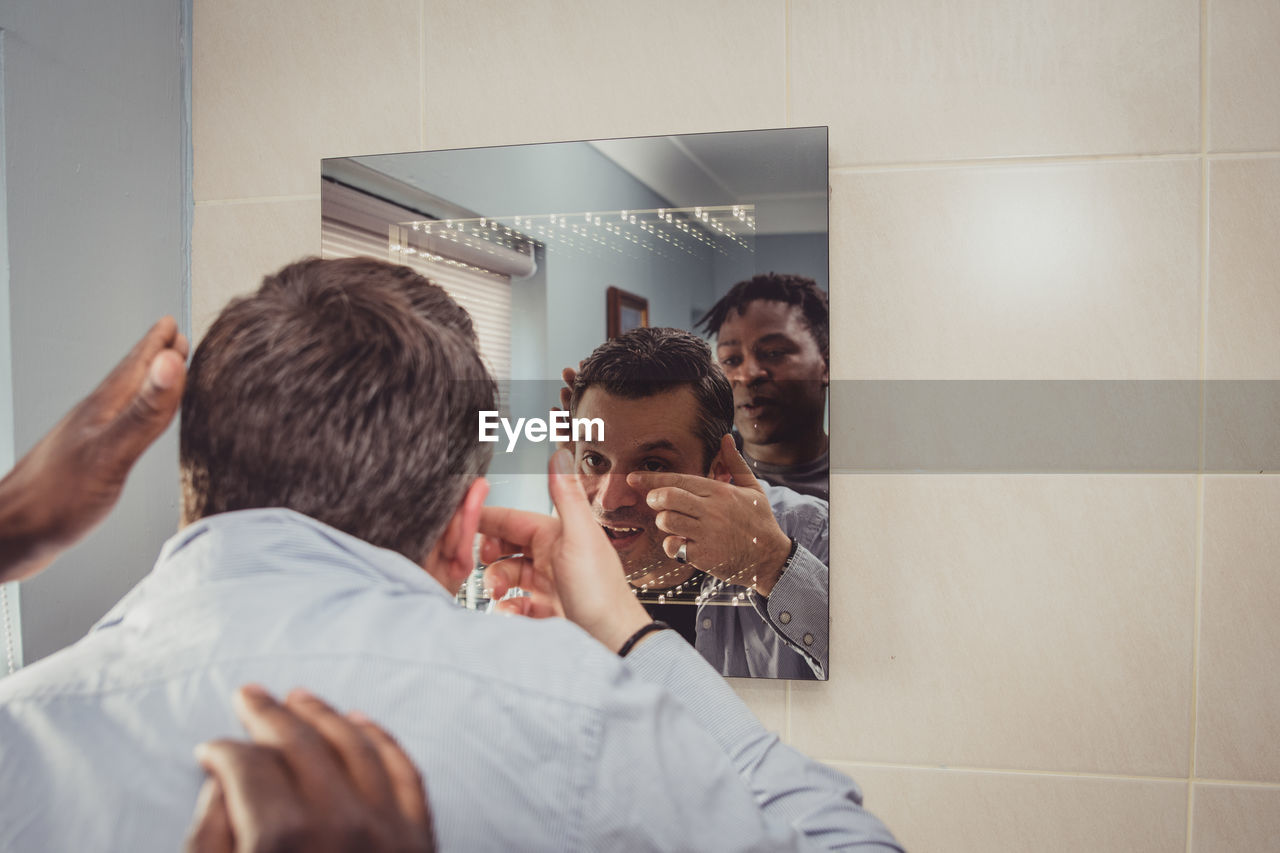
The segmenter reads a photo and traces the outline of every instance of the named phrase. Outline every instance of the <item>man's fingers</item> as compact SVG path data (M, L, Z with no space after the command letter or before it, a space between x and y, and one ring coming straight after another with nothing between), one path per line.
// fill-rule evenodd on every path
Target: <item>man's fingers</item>
M196 751L197 759L218 783L223 792L226 814L236 833L239 849L254 850L267 830L287 836L289 829L299 828L305 820L294 779L279 752L269 747L225 739L200 744Z
M186 375L184 358L175 349L164 349L153 356L144 375L139 380L132 397L107 429L104 438L107 447L116 448L123 457L120 461L130 465L171 422L180 404Z
M562 369L562 380L564 384L559 390L558 395L561 409L567 412L570 411L570 406L572 398L572 390L576 380L577 370L569 366Z
M174 345L180 336L176 321L169 315L160 319L139 339L125 356L116 365L91 395L99 404L114 410L132 395L141 382L148 365L158 353Z
M357 712L348 715L348 720L359 729L374 745L389 778L399 812L409 821L423 826L428 832L432 831L432 818L422 777L418 769L392 736L363 714Z
M691 540L696 540L701 529L701 525L696 519L684 514L668 511L663 511L656 514L655 521L657 527L665 533Z
M700 497L711 497L714 493L716 481L699 475L662 472L647 472L633 471L627 475L627 482L634 490L645 491L660 488L678 488Z
M672 487L652 488L646 496L646 501L649 507L657 511L668 510L678 512L695 517L700 516L704 509L706 498L699 497L683 489Z
M722 463L731 476L733 485L748 487L763 493L763 489L745 459L739 451L731 434L727 434L721 438L719 457Z
M204 783L199 793L193 819L184 847L187 853L234 853L234 838L230 821L227 813L225 797L221 785L216 777L208 777Z
M549 525L556 526L555 520L542 514L502 507L492 507L486 506L481 509L478 531L482 534L510 545L518 550L532 545L541 530Z
M305 690L299 688L290 692L285 703L287 707L317 730L337 753L346 767L351 780L368 805L376 809L389 801L393 795L392 784L375 744L367 738L364 732L331 708L327 703Z
M238 717L255 742L277 748L305 791L322 799L335 797L333 782L343 770L337 751L329 745L316 729L257 685L246 685L236 692L233 703Z
M526 562L524 558L513 558L492 563L486 566L484 573L484 586L494 598L499 598L507 593L513 587L519 585L522 571L522 563Z
M583 488L573 470L573 457L566 451L557 451L551 458L549 474L550 480L549 489L554 506L564 527L580 531L590 527L599 531L599 526L594 520Z
M515 616L528 617L531 615L532 602L528 597L516 597L514 598L494 601L492 605L492 612Z

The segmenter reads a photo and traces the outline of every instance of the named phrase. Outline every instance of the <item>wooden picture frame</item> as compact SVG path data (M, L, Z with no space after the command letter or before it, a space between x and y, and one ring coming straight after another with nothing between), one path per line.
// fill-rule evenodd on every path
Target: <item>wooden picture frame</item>
M607 289L607 312L606 331L608 339L616 337L635 328L649 326L649 304L647 299L610 285Z

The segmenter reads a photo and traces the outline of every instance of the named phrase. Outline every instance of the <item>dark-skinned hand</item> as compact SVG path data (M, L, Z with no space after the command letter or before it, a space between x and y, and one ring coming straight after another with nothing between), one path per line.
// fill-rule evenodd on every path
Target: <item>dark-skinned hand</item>
M183 390L188 343L171 316L157 322L93 392L80 402L18 462L0 484L0 581L23 580L37 573L106 517L118 499L130 470L142 453L167 427L179 406Z
M298 688L282 704L257 685L247 685L235 694L236 711L254 742L225 739L199 745L196 756L209 775L200 795L186 845L187 853L282 853L289 850L322 853L434 853L436 846L432 818L421 776L411 760L386 732L358 712L342 716L321 700Z

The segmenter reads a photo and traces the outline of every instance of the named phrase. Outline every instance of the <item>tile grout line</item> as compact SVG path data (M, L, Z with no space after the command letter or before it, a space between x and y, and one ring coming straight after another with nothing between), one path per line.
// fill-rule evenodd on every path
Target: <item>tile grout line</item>
M1143 154L1055 155L1020 157L1014 156L1003 157L874 163L851 165L831 166L829 170L831 174L869 174L904 171L922 171L956 169L1028 167L1063 165L1162 162L1252 160L1280 158L1280 150L1270 151L1210 153L1198 151L1162 154Z
M1266 469L1259 471L1255 469L1240 470L1226 469L1199 470L1191 469L1073 469L1046 470L1042 469L1024 469L976 468L972 469L944 468L933 469L875 468L860 469L840 467L831 469L833 473L854 476L954 476L1023 477L1040 476L1069 477L1092 476L1123 477L1145 476L1150 477L1201 476L1207 475L1228 476L1273 476L1280 474L1280 470ZM1201 398L1204 392L1200 389Z
M1186 782L1187 778L1180 776L1160 776L1055 770L1031 770L1015 768L985 767L961 765L936 765L828 759L821 759L825 763L883 769L969 773L1102 780L1178 783Z
M1162 776L1065 771L950 765L934 765L838 759L816 759L826 764L879 769L996 775L1032 776L1038 777L1131 782L1186 783L1280 791L1280 782L1262 782L1247 780L1237 780L1172 776Z
M794 739L792 729L792 685L790 679L785 683L784 698L784 718L783 723L784 739L787 744L794 744Z
M426 149L426 113L427 79L426 69L427 65L426 38L426 0L419 0L419 117L419 149Z
M1194 548L1194 583L1192 623L1192 646L1188 766L1185 835L1185 852L1192 853L1193 844L1197 739L1198 681L1199 670L1202 597L1203 592L1205 456L1205 384L1207 360L1208 319L1209 195L1208 126L1209 104L1208 18L1208 0L1200 0L1199 78L1200 88L1200 158L1201 177L1199 215L1200 219L1199 274L1201 314L1198 341L1199 409L1198 440L1198 470L1196 477Z
M1204 475L1196 476L1196 518L1194 563L1195 567L1193 609L1193 637L1189 732L1189 744L1187 794L1187 853L1191 853L1191 841L1193 825L1196 775L1198 684L1200 653L1201 616L1203 587L1204 521ZM1204 419L1202 402L1201 424Z
M1194 778L1193 781L1198 785L1223 786L1269 790L1280 790L1280 782L1261 782L1246 780L1228 780L1208 778Z
M791 73L791 52L792 30L791 26L792 10L792 0L784 0L784 126L791 127L791 94L792 90Z
M311 194L288 195L217 199L198 201L194 203L194 207L212 207L262 203L279 203L305 201L318 201L321 197L319 193Z

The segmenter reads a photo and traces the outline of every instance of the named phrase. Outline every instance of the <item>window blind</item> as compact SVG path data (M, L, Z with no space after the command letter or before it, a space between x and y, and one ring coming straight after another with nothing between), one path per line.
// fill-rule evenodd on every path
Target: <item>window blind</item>
M470 257L466 267L413 255L407 256L389 250L388 227L397 223L423 218L421 214L371 197L349 188L326 182L322 196L322 230L321 253L324 258L368 256L405 265L442 287L471 317L478 339L481 356L495 379L508 379L511 374L511 282L510 275L476 268Z

